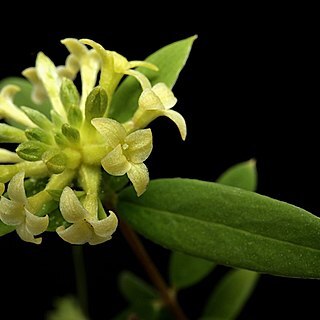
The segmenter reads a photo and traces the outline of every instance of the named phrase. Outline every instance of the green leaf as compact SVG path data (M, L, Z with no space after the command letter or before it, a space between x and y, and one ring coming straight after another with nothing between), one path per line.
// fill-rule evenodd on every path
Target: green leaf
M139 317L139 319L152 320L157 319L161 306L155 302L159 300L159 296L156 290L141 279L136 276L132 273L128 271L125 271L120 274L119 279L119 287L121 292L125 298L129 301L130 305L130 309L136 313Z
M122 311L111 319L112 320L123 320L134 319L134 316L136 316L135 312L133 311L129 308Z
M217 182L222 184L240 188L250 191L255 191L257 186L257 177L256 164L255 160L251 159L251 160L237 164L233 166L223 173L217 180Z
M87 317L84 315L78 302L73 296L65 296L67 297L58 298L54 303L55 309L51 311L47 314L46 320L76 320L74 319L81 320L87 320Z
M214 262L195 257L181 253L177 252L173 252L170 259L169 270L170 282L172 286L176 289L181 289L189 287L195 284L200 281L204 278L213 270L215 266Z
M153 63L159 68L158 72L153 71L142 67L136 69L147 76L153 85L159 82L163 82L167 84L168 87L172 88L176 81L188 58L194 41L197 37L193 36L186 39L172 43L162 48L146 58L146 61ZM130 119L138 105L138 99L141 92L140 84L136 80L131 77L127 77L118 88L113 97L110 110L109 117L117 120L120 122L124 122Z
M11 226L9 226L5 224L0 220L0 236L6 235L7 234L15 230L15 228Z
M245 304L250 297L260 276L255 272L244 270L231 270L222 278L209 298L204 311L204 317L207 317L212 320L231 320L236 319Z
M125 271L120 274L119 279L119 286L120 290L123 295L129 302L134 303L142 301L146 302L152 300L159 298L157 292L149 285L129 271Z
M59 226L64 226L66 229L70 224L65 221L60 211L57 207L58 207L58 202L56 202L56 207L57 209L52 211L48 213L49 219L49 224L47 230L48 231L50 231L55 232L56 230Z
M18 106L26 106L30 108L32 108L39 111L49 117L51 108L51 104L50 104L49 100L48 100L43 103L38 105L32 101L31 96L32 91L32 87L31 83L23 78L17 77L10 77L4 79L0 81L0 89L4 87L5 86L10 84L19 86L21 90L15 95L14 99L14 103Z
M138 199L132 187L127 188L119 194L118 211L122 218L140 233L151 240L172 250L179 251L213 261L217 263L282 276L308 278L320 278L320 244L319 240L320 228L319 218L302 209L280 201L241 189L210 182L188 179L161 179L150 182L149 189Z
M28 197L30 197L43 190L44 190L48 182L48 178L37 179L33 178L29 178L24 181L24 185L27 198Z

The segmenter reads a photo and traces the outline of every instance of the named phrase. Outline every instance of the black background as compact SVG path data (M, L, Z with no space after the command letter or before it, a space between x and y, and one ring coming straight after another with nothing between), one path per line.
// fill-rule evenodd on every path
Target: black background
M219 23L212 31L191 30L144 33L133 30L128 32L54 31L9 33L3 36L0 63L0 77L19 76L23 69L33 65L38 51L42 51L58 64L63 64L67 51L59 41L65 37L90 38L102 44L105 48L118 51L130 60L141 60L162 46L198 33L191 56L174 89L179 102L174 109L184 114L188 127L188 136L186 142L182 142L174 125L166 118L159 119L152 124L154 136L154 150L147 163L152 178L165 177L187 177L213 181L226 169L236 163L252 158L256 158L259 177L258 192L302 207L316 214L319 212L317 180L319 180L318 127L317 111L319 100L316 94L318 74L315 70L316 61L314 40L311 27L297 21L281 23L266 19L263 23L239 20ZM10 319L24 318L43 319L46 310L51 309L53 298L75 292L75 286L71 248L54 234L44 234L43 245L37 246L21 242L14 232L0 239L1 260L0 269L1 282L0 308L11 313ZM109 319L127 304L116 289L117 275L119 271L127 269L146 279L144 272L123 239L119 230L111 241L99 246L84 246L89 287L91 319ZM319 314L317 305L319 284L316 280L290 279L263 275L252 297L239 319L288 319L300 315L307 319L317 319ZM210 277L192 289L182 293L180 299L191 319L197 318L208 294L227 269L219 266ZM146 247L166 277L169 252L145 240Z

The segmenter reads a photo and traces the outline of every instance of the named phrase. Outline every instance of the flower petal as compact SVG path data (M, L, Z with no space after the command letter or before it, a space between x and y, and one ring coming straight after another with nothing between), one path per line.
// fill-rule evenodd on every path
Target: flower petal
M172 91L170 89L165 83L157 83L156 85L152 87L152 91L157 95L163 105L165 109L170 109L176 104L177 100L174 95Z
M3 148L0 148L0 163L14 163L21 162L22 160L16 153Z
M92 124L99 132L104 138L109 146L113 148L122 143L126 136L126 132L124 127L118 122L115 120L107 118L96 118L91 121Z
M84 208L72 189L69 186L65 187L61 195L60 200L60 210L65 220L71 223L74 223L83 219L88 215L88 213Z
M145 75L138 71L129 69L129 70L126 71L125 74L128 75L135 77L139 82L143 90L149 88L151 88L151 84L147 77Z
M43 217L40 217L33 214L27 210L25 210L26 216L25 226L26 228L31 234L36 235L43 233L47 229L49 222L49 218L47 215Z
M76 39L68 38L60 41L65 45L69 51L77 60L80 67L82 86L82 94L80 106L81 110L84 110L85 104L85 100L96 84L97 76L100 66L100 58L95 50L88 50L86 46Z
M138 196L142 195L145 191L149 182L149 175L148 170L144 163L140 163L142 164L132 164L130 169L127 174L129 179L133 184L135 190Z
M23 205L16 202L10 200L4 197L1 197L0 204L0 218L4 224L15 226L23 223L25 218L24 207Z
M141 129L143 130L138 130L130 134L126 137L125 142L128 146L128 149L124 151L129 161L135 163L141 163L146 160L149 156L151 152L153 147L152 140L152 134L151 129Z
M178 128L179 129L182 140L185 140L186 138L187 132L186 123L182 115L179 113L173 110L166 110L164 114L164 116L165 116L169 118L175 123Z
M72 244L83 244L87 242L92 238L93 234L93 230L91 226L84 220L77 222L72 225L66 229L62 226L58 227L56 231L61 238L67 242L71 243Z
M58 74L57 69L54 64L47 56L40 52L37 57L36 62L36 67L37 73L43 84L46 90L51 102L53 107L57 113L66 118L66 114L60 98L60 93L61 79Z
M8 195L10 199L14 201L23 205L27 204L27 198L25 193L24 184L24 177L25 175L24 171L21 171L14 175L9 183L8 188Z
M130 168L130 164L127 159L123 154L122 148L120 144L117 147L110 152L102 159L101 163L106 172L107 172L112 175L119 176L123 175L128 172Z
M13 99L15 94L20 91L20 87L13 85L5 85L0 91L0 119L4 118L7 119L13 120L27 127L33 127L35 126L33 122L29 119L23 111L13 103Z
M101 220L89 221L93 228L96 235L103 238L110 238L116 229L118 224L118 220L116 215L111 211L109 211L110 215L107 217Z
M144 67L151 70L155 71L159 71L159 68L155 65L152 63L145 61L130 61L129 63L129 67L131 68L135 68L141 66L139 67Z
M91 245L97 245L105 242L111 239L113 237L109 236L107 237L103 237L97 236L97 235L93 233L93 234L92 238L87 242Z
M42 238L34 238L34 235L28 231L25 225L26 224L22 224L16 227L16 231L20 238L25 241L27 242L36 243L34 244L39 244L42 242Z
M29 80L32 84L32 94L31 98L35 103L40 104L44 102L48 96L46 91L41 80L38 76L36 68L32 67L29 67L22 72L22 75Z
M144 110L165 110L165 108L160 99L153 91L152 89L147 88L145 89L144 89L139 98L138 105L139 103L139 108L143 109Z

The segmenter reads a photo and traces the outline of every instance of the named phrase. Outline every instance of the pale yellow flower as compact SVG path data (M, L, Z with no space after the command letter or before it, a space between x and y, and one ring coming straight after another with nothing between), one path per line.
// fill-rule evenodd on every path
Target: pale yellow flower
M40 104L45 101L48 97L48 95L42 79L39 75L36 67L29 67L22 72L23 76L31 82L33 86L32 93L32 99L35 103ZM72 80L74 79L79 70L79 66L77 60L73 55L69 55L66 60L65 65L57 66L56 69L57 74L61 80L64 77L68 78Z
M13 177L8 185L8 189L7 191L9 199L3 196L1 197L0 204L0 219L4 224L15 227L17 233L22 240L40 245L42 238L37 238L33 237L43 233L47 229L49 222L48 216L40 217L35 215L29 211L28 202L24 188L24 172L19 172Z
M71 54L68 56L72 58L72 62L78 65L78 70L80 70L82 87L81 94L80 110L84 111L85 106L85 102L90 92L92 91L96 84L98 72L99 72L101 63L100 61L100 57L95 50L88 50L87 47L78 40L73 38L67 38L61 41L67 48ZM67 70L71 69L69 67Z
M79 42L89 45L95 49L101 58L101 74L100 83L101 87L105 89L108 95L109 99L111 99L113 93L119 83L121 79L124 75L131 75L135 77L141 83L149 82L147 78L141 73L132 69L140 66L156 71L159 69L153 64L145 61L129 61L124 57L118 53L114 51L105 50L101 45L91 40L87 39L83 39Z
M148 158L152 150L152 133L150 129L138 130L128 135L123 125L112 119L100 118L92 119L92 123L104 138L107 145L112 150L102 159L101 163L104 169L110 174L116 176L127 174L135 189L139 197L144 191L145 191L149 181L149 175L147 167L143 162Z
M174 122L178 128L182 139L185 140L187 132L185 120L181 114L171 109L176 105L177 100L171 90L163 83L159 83L151 88L145 88L140 96L138 104L139 104L138 108L133 117L130 121L125 124L125 128L129 131L135 130L139 128L145 128L149 123L155 119L160 116L166 116Z
M15 94L19 92L20 90L19 86L13 85L8 85L4 87L3 87L1 91L0 92L0 119L11 120L12 120L27 127L33 127L35 126L33 122L26 116L24 112L23 112L15 105L13 101Z
M92 245L99 244L111 239L112 235L117 227L118 221L116 215L110 210L108 216L100 220L98 218L98 212L90 212L84 208L74 192L70 187L65 187L60 198L60 210L65 220L73 225L66 228L63 226L58 227L56 231L63 240L72 244L81 244L88 243Z

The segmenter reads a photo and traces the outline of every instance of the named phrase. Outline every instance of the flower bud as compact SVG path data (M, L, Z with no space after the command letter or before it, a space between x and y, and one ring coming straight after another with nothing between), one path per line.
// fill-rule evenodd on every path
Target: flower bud
M106 111L108 103L108 99L107 94L105 90L99 86L98 86L92 90L88 97L86 101L85 108L85 113L86 121L90 123L90 122L93 118L97 118L102 117Z
M61 130L62 128L62 134L72 143L78 143L80 140L80 135L79 131L75 128L66 123L64 125L63 123Z
M60 97L63 104L67 113L71 107L79 107L80 99L79 93L77 89L72 80L71 80L67 78L63 78L60 90Z
M48 150L42 155L42 159L46 165L50 173L57 174L63 172L66 166L67 159L65 154L64 153L57 150Z
M22 143L21 143L16 150L16 152L19 156L21 158L28 161L36 161L41 160L43 153L47 151L49 147L49 146L43 143L36 141L27 141Z
M43 143L49 145L53 143L53 138L51 134L49 132L39 128L34 128L30 129L26 129L25 131L25 134L28 139L29 140L38 141Z
M31 121L39 127L45 130L49 130L52 128L52 124L48 118L45 115L38 111L34 109L26 107L21 107L21 108Z

